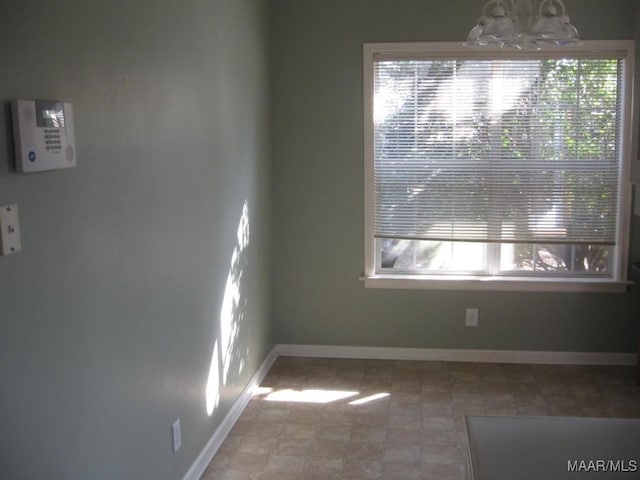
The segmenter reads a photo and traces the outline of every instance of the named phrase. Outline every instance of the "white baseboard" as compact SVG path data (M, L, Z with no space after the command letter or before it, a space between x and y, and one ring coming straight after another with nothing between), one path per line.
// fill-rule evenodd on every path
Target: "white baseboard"
M199 480L205 471L207 467L248 404L255 390L262 382L266 375L278 356L275 347L268 355L223 420L183 478L183 480Z
M279 356L303 356L325 358L408 360L481 362L492 363L556 364L571 365L611 365L624 366L636 364L636 355L632 353L565 352L523 351L502 351L480 350L376 347L360 347L316 345L277 344L271 351L204 448L182 480L199 480L209 464L251 399L254 389L261 384L272 365Z
M379 347L357 347L342 346L278 344L274 349L278 355L291 356L302 356L332 358L370 359L404 360L451 361L497 363L552 364L577 365L612 365L623 366L636 364L636 354L632 353L566 352L528 351L508 351L452 349L434 349Z

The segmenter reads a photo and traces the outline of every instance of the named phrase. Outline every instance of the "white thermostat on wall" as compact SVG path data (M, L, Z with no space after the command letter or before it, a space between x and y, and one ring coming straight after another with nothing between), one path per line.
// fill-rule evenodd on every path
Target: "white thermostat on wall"
M16 165L18 172L26 173L72 167L76 166L76 154L73 124L73 110L71 104L56 100L19 100L12 101L12 109Z

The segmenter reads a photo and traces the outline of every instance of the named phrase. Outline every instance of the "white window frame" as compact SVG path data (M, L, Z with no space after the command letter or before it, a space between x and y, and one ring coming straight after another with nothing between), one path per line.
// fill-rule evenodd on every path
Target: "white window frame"
M443 274L431 275L376 273L377 257L374 235L374 127L373 115L374 59L385 55L395 58L452 58L461 57L483 59L501 58L512 59L522 58L522 53L497 49L475 50L464 48L459 42L399 43L367 43L363 45L364 129L364 254L364 281L367 288L427 289L442 290L538 291L543 292L592 292L621 293L627 291L628 254L631 216L631 189L630 176L633 130L634 41L630 40L609 40L605 41L584 41L580 46L561 49L563 53L575 54L580 53L611 54L623 56L625 63L625 75L622 91L622 115L621 164L619 172L619 190L615 256L610 277L564 277L558 278L522 276L474 276ZM545 47L539 52L530 55L553 56L551 49Z

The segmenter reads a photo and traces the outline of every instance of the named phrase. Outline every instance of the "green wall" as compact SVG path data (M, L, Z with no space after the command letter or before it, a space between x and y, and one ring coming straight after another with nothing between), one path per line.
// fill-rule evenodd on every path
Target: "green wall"
M258 0L190 0L136 1L29 0L4 3L0 20L0 97L4 101L0 124L0 204L19 203L23 251L0 259L0 478L15 480L179 479L185 474L272 346L269 249L270 241L270 184L267 87L266 4ZM78 168L23 175L13 171L8 101L14 98L61 98L74 104ZM172 454L170 426L178 417L182 420L182 449Z
M358 277L363 274L363 142L362 43L369 42L463 40L482 11L483 1L453 0L438 3L421 0L273 0L270 12L272 51L272 124L275 231L274 255L276 339L278 343L446 348L627 352L635 351L635 322L640 315L638 289L626 294L607 295L442 291L409 291L366 289ZM585 39L634 38L634 0L607 1L605 16L601 0L565 1L572 21ZM464 327L465 307L480 308L479 328ZM635 260L640 260L638 229L636 225L633 238Z

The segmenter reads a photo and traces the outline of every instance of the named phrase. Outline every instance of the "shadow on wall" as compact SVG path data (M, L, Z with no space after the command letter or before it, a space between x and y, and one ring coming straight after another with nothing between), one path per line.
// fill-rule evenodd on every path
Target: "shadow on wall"
M221 389L231 380L238 377L243 372L248 352L247 341L242 342L245 347L240 346L238 340L249 334L249 327L246 323L247 299L243 294L242 287L243 276L246 271L248 263L247 249L250 236L248 203L245 199L237 230L237 241L231 257L231 263L227 278L218 325L219 329L216 334L205 393L207 413L210 417L219 405Z

